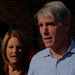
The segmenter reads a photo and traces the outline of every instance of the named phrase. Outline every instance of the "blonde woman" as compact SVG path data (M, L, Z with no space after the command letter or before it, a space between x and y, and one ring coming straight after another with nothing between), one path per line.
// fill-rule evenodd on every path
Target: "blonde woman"
M23 35L21 31L17 30L12 30L8 31L4 37L3 42L2 40L2 45L1 52L5 63L3 69L3 74L1 75L27 75L28 63L28 53L29 49L27 40L25 36Z

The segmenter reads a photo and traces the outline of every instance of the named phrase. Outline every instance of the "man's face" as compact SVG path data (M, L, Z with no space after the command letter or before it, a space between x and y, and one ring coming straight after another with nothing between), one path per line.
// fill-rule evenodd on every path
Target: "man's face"
M61 44L62 46L62 42L63 43L65 38L66 38L67 33L67 29L65 28L67 28L66 24L63 24L63 25L58 21L52 17L39 17L38 22L39 27L41 36L42 36L43 41L45 45L45 46L50 48L51 47L55 47L60 45Z

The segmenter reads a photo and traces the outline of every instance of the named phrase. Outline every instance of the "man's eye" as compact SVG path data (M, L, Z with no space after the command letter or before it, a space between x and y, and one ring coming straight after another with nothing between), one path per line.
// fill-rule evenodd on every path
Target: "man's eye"
M43 24L38 24L39 26L43 26Z

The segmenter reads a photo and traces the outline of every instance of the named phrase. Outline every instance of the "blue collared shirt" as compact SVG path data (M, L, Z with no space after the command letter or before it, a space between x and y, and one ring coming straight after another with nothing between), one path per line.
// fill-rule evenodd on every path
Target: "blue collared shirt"
M63 55L63 57L59 59L57 59L51 56L49 48L46 49L39 52L35 55L33 57L31 61L28 73L28 75L75 75L75 43L72 39L71 44L69 48L67 53Z

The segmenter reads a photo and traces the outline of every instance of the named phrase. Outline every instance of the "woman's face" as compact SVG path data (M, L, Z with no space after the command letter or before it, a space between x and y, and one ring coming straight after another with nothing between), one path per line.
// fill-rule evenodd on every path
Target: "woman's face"
M12 64L17 64L21 61L23 53L22 50L22 46L20 42L17 37L11 37L8 42L7 45L6 50L6 54L8 61Z

